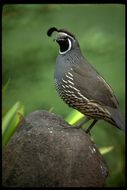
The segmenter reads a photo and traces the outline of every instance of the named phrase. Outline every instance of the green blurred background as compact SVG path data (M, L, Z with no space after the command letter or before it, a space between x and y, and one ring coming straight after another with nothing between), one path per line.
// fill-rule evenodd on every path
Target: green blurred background
M19 4L15 5L3 5L2 24L2 72L3 86L9 79L9 84L6 93L3 98L2 107L2 112L5 113L19 100L25 107L25 115L33 111L40 109L49 110L65 118L68 116L73 109L69 108L59 97L54 87L54 80L53 80L55 60L59 49L56 43L53 43L52 39L47 36L46 33L49 28L53 26L60 28L65 28L74 33L79 41L83 53L89 61L101 74L112 87L119 101L121 112L125 114L125 9L124 5L116 4L78 4L69 5L55 4L34 4L22 5ZM109 169L109 175L106 182L106 187L123 187L125 184L125 149L124 134L119 130L113 127L109 124L100 120L97 125L92 130L91 134L98 147L113 146L113 150L103 156L106 161Z

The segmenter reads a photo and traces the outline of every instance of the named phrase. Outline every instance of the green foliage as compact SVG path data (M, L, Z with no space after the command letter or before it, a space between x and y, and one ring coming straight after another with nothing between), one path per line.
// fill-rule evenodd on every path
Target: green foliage
M112 146L108 146L110 147L101 147L99 150L102 155L106 154L112 151L114 147Z
M18 102L14 104L8 111L4 110L4 106L2 106L2 146L4 147L8 142L16 130L18 126L22 119L24 112L24 106L19 102ZM5 85L3 85L2 90L2 100L4 103L5 99L8 86L9 88L9 83L10 81L9 79Z
M13 5L4 5L2 19L2 41L3 83L6 83L9 77L10 81L5 94L6 98L4 98L3 103L4 110L3 115L9 110L20 100L25 107L25 113L27 114L37 109L43 109L50 110L51 107L55 113L63 116L66 120L72 124L79 120L81 115L79 113L75 112L61 101L53 85L53 77L55 60L58 53L58 46L50 40L52 39L47 37L46 33L49 28L53 26L60 28L66 28L75 34L79 41L83 53L88 60L93 65L112 87L120 103L120 108L122 112L125 112L125 45L125 9L124 5L112 4L85 4L87 5L71 4L64 5L58 4L36 4L32 5L17 4ZM123 133L117 129L103 121L99 121L91 131L91 135L99 148L110 147L114 148L107 154L103 154L108 166L110 174L107 180L106 187L121 187L125 185L125 171L124 167L125 157L125 145Z
M2 143L3 147L7 144L9 140L16 130L19 125L20 121L21 122L24 112L24 106L22 105L18 102L14 105L13 105L11 109L6 113L2 119Z
M76 110L75 110L71 111L71 112L65 119L68 123L72 125L76 123L81 119L85 116L84 115Z

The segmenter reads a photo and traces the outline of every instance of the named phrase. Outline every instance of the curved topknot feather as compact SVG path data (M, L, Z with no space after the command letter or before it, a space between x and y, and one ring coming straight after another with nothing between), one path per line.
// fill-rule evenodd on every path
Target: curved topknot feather
M60 32L59 31L57 28L53 27L52 27L47 31L47 35L50 37L54 31Z

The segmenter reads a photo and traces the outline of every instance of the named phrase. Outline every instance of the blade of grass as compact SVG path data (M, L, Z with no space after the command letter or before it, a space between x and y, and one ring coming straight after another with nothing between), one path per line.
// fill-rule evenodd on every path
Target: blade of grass
M6 84L3 85L2 90L2 96L4 96L4 94L9 84L10 80L9 78L7 82L6 83Z
M21 120L20 114L23 115L24 113L24 107L22 104L16 111L15 115L13 117L8 125L7 129L6 130L3 135L2 141L2 145L5 146L8 142L9 140L16 130Z
M106 154L112 151L114 147L112 146L108 146L110 147L105 147L99 148L99 150L102 155L105 154Z
M20 102L17 102L17 103L13 105L13 106L7 113L3 118L2 121L2 134L3 136L5 132L9 126L9 124L13 118L14 117L15 117L16 112L19 108L20 104Z
M80 119L84 117L84 115L79 112L75 110L73 110L65 119L68 123L72 125L79 121Z

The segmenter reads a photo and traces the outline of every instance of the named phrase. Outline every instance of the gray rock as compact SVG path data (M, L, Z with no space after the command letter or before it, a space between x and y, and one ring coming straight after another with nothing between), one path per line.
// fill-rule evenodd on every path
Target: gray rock
M76 129L71 127L61 118L54 114L44 111L35 111L26 117L19 127L17 131L11 139L7 146L3 151L3 160L2 164L3 176L3 186L6 187L100 187L104 186L108 171L105 162L102 157L95 145L91 140L89 135L85 133L82 129Z

